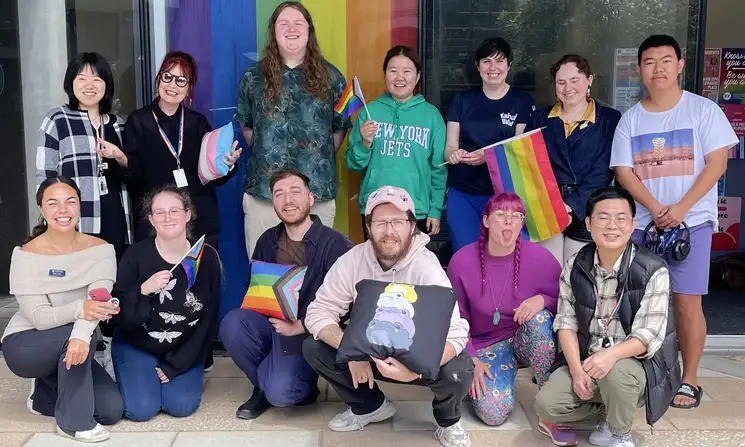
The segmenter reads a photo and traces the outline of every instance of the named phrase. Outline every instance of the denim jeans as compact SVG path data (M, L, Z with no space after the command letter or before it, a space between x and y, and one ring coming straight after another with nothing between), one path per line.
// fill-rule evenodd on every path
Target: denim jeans
M112 357L117 381L124 404L124 417L134 421L146 421L152 418L161 410L171 416L180 417L188 416L197 410L201 402L202 384L204 373L204 366L202 362L198 362L196 366L182 374L172 378L166 383L161 383L156 371L160 362L155 356L132 346L123 341L116 333L112 343Z

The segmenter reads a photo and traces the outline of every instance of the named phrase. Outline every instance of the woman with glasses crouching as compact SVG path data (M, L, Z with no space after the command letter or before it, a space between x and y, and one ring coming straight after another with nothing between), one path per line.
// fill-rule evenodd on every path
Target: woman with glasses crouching
M496 426L505 422L515 406L515 385L518 363L531 368L540 388L548 380L550 368L554 362L557 350L552 324L557 307L561 266L549 251L538 244L522 239L525 217L525 205L515 193L501 193L491 198L486 204L482 217L479 240L464 247L452 257L448 270L448 275L457 294L460 313L470 324L470 336L466 349L473 359L475 368L470 397L477 416L487 425Z

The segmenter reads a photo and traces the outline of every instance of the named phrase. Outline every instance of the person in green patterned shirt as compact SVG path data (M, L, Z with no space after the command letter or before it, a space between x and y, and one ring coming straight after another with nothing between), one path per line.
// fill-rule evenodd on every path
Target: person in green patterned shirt
M239 86L236 119L242 126L244 136L250 147L246 157L247 169L243 202L244 220L248 257L252 255L256 242L263 232L280 223L272 205L269 178L276 170L295 169L309 177L311 191L315 196L315 204L310 212L319 216L324 225L333 227L335 214L336 182L336 152L351 127L351 120L333 111L347 83L339 70L323 58L310 14L299 2L287 1L277 7L270 19L268 29L269 38L264 53L264 58L245 72Z

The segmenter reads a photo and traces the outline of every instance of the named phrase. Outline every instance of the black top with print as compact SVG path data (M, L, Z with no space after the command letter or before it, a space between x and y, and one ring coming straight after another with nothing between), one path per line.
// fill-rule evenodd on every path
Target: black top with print
M205 244L194 284L187 291L187 278L184 268L179 266L174 269L172 278L164 289L149 296L140 294L140 286L155 273L164 270L169 270L174 266L161 257L155 245L154 236L130 246L118 267L117 279L112 295L120 299L120 313L111 320L126 343L154 355L160 359L160 367L168 378L172 379L204 361L207 352L216 336L213 321L219 309L219 303L221 275L218 255L212 247Z

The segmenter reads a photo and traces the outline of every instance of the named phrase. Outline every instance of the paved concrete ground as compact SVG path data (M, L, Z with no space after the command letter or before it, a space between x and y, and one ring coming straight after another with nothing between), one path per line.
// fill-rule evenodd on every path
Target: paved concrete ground
M434 423L431 414L431 392L421 387L381 384L388 398L394 402L399 410L392 420L369 426L362 432L338 434L328 430L325 425L337 413L345 409L335 392L324 381L320 381L321 396L318 403L304 408L272 409L253 422L235 419L235 409L250 396L251 386L245 377L229 358L217 358L214 371L206 374L202 406L193 416L179 419L161 415L146 423L123 421L111 428L112 438L102 446L188 447L192 446L271 447L361 447L372 446L401 447L440 446L433 436ZM638 411L634 434L637 446L672 447L702 446L725 447L745 446L745 356L704 356L700 373L700 383L706 391L701 406L695 410L671 410L655 425L653 435L645 422L643 410ZM14 376L0 357L0 447L62 447L84 445L56 436L54 419L33 415L27 411L25 403L31 381ZM550 446L548 439L536 433L536 417L532 408L537 387L531 382L528 369L521 369L518 374L516 394L519 404L503 427L486 427L467 411L464 417L464 425L470 432L474 447L511 446ZM17 305L11 300L0 300L0 327L4 328ZM586 425L580 435L581 445L586 445L590 427Z
M428 389L410 386L381 384L388 397L394 402L399 410L392 420L369 426L362 432L340 434L329 431L325 425L336 414L345 408L334 391L321 381L321 398L318 403L304 408L272 409L253 422L242 421L235 418L235 410L250 394L250 384L229 358L217 358L215 369L206 376L202 406L193 416L179 419L161 415L146 423L123 421L112 428L112 439L103 445L118 446L186 447L191 446L312 447L361 446L412 447L440 445L432 438L431 395ZM653 435L645 424L643 410L638 412L634 435L638 446L674 447L693 446L745 446L745 380L702 368L701 373L705 396L700 408L692 411L671 410L656 424ZM29 414L25 406L30 381L15 377L0 359L0 447L68 446L81 445L54 435L54 419ZM530 380L529 371L522 369L518 375L517 390L518 406L505 424L494 429L478 422L468 411L464 417L464 426L470 431L474 446L551 446L546 438L535 433L536 421L532 405L537 388ZM584 430L580 436L586 446L588 433ZM726 359L739 363L745 374L745 364L736 359Z

